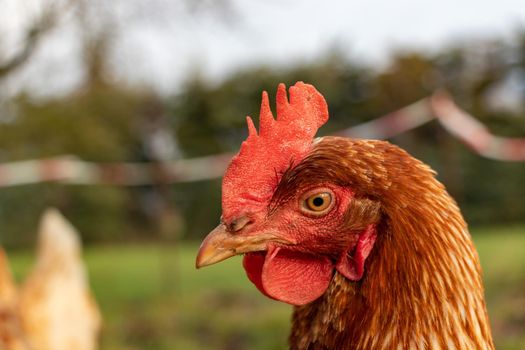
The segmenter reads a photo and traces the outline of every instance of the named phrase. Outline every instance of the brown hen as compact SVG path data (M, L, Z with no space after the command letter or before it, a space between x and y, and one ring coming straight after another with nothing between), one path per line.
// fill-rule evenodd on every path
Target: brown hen
M223 180L222 219L220 225L204 240L197 258L197 267L209 265L238 254L245 254L243 264L249 278L261 292L272 298L295 305L290 342L290 349L494 349L485 304L479 261L466 225L456 204L430 168L395 146L383 141L357 140L335 137L313 138L317 130L328 118L326 103L321 95L310 85L298 83L289 90L289 100L283 84L279 87L277 98L277 120L271 114L267 94L263 95L259 134L248 118L250 135L230 165Z

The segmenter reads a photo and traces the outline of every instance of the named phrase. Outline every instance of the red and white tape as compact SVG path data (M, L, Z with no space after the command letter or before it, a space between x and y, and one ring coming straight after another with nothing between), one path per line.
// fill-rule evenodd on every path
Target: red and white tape
M488 128L471 115L457 106L453 100L445 93L441 91L435 93L431 96L420 100L399 110L366 123L343 130L337 133L339 135L358 138L387 139L420 126L435 119L452 135L456 137L473 150L477 154L487 158L503 161L525 161L525 138L509 138L493 135Z
M508 138L496 136L490 133L487 127L465 111L460 108L445 93L439 92L433 95L430 99L430 103L434 114L445 129L468 146L475 152L480 155L491 159L505 161L525 161L525 138Z
M210 156L178 160L162 163L96 163L83 161L76 158L67 156L47 159L30 160L0 164L0 187L4 187L49 182L58 182L81 185L95 184L104 185L135 186L164 183L188 182L218 178L223 174L232 154L218 154ZM479 155L500 161L525 161L525 138L507 138L495 136L478 120L457 106L452 99L441 91L390 114L336 133L338 135L356 138L387 139L405 132L437 119L448 132L459 139Z
M215 178L222 176L226 167L233 154L219 154L210 156L179 160L163 163L96 163L83 161L74 157L68 156L46 159L30 160L0 164L0 187L4 187L39 183L44 182L61 182L69 184L84 185L92 184L130 186L136 186L163 183L190 182Z

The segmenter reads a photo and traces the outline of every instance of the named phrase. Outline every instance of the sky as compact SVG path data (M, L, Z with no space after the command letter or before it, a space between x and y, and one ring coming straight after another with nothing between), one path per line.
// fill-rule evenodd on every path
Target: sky
M135 11L133 17L114 45L110 62L115 78L152 87L163 93L175 93L189 75L196 72L212 81L219 81L235 71L259 64L274 65L285 65L314 60L335 47L349 56L378 65L385 64L392 50L400 48L417 48L432 51L459 40L465 42L481 38L510 38L520 28L525 29L525 0L442 0L438 1L418 0L369 0L365 1L309 0L231 0L233 13L228 16L206 12L189 16L168 0L154 0L148 8L143 5ZM72 58L80 49L73 30L65 24L41 48L30 66L14 79L14 90L27 86L40 90L62 92L75 87L83 76L78 64ZM120 0L121 6L126 6L125 0ZM54 85L50 90L50 80ZM10 2L15 0L0 0Z

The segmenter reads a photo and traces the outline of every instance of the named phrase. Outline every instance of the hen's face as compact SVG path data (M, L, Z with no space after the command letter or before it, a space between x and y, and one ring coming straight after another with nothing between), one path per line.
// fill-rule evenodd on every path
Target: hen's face
M341 159L332 155L330 151L325 154L317 147L324 142L313 143L314 132L327 118L326 102L312 86L300 83L290 89L289 103L284 88L280 86L277 98L278 118L274 120L269 110L267 98L264 94L261 110L261 128L259 136L249 119L250 136L243 144L239 153L231 162L223 180L222 213L221 223L203 241L197 259L197 267L209 265L239 254L245 254L243 264L250 280L267 296L296 305L302 305L314 300L324 293L335 270L352 280L361 279L364 263L375 240L375 225L379 209L369 201L355 196L349 183L337 175L341 168Z

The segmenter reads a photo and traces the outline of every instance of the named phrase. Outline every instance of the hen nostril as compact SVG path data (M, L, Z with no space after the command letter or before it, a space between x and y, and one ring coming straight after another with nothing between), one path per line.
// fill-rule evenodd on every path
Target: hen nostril
M227 225L229 231L233 232L237 232L241 230L247 226L252 222L251 218L247 216L243 216L233 220L230 224Z

